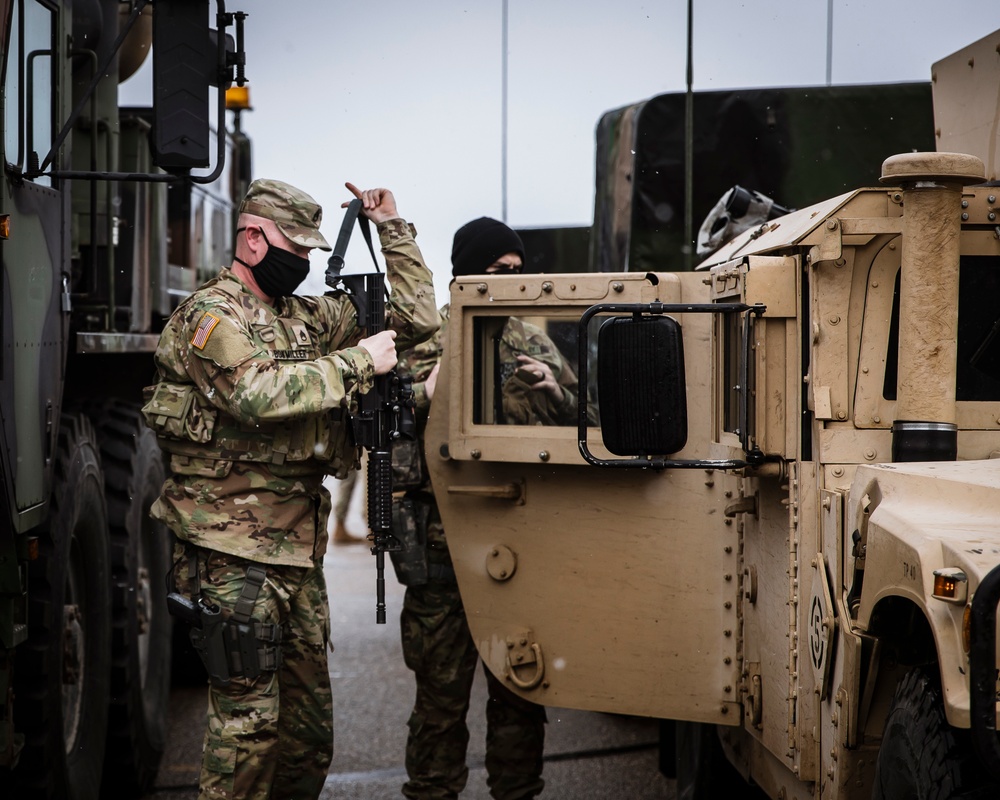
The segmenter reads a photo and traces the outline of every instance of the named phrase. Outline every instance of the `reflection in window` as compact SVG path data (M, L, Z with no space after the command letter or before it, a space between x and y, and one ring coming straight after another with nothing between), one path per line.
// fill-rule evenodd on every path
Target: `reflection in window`
M475 424L496 424L576 426L578 421L578 399L580 390L576 367L579 355L578 324L575 319L550 317L482 316L474 320L475 343L474 360L475 385L473 419ZM588 391L588 418L596 421L597 413L593 391ZM589 378L596 381L596 365L588 366Z
M39 161L47 155L53 142L54 96L53 84L54 16L52 10L33 0L14 0L13 21L5 67L5 94L4 145L6 162L24 170L28 168L32 152ZM36 180L40 184L51 185L50 179L42 177Z

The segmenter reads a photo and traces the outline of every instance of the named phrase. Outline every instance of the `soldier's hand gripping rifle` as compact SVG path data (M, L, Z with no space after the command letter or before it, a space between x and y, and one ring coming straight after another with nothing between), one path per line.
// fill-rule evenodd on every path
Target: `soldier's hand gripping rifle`
M384 562L384 552L401 548L401 543L390 533L392 500L392 444L398 439L415 437L414 395L408 378L401 378L394 370L384 375L377 375L371 390L358 398L358 411L350 418L355 443L368 451L367 495L369 526L371 530L372 552L376 558L376 622L383 625L386 620ZM349 204L335 247L328 261L326 282L333 290L346 293L356 309L359 327L365 328L369 337L385 330L385 277L378 269L367 218L359 214L362 203L358 198ZM342 275L344 256L355 219L359 224L376 268L376 273Z

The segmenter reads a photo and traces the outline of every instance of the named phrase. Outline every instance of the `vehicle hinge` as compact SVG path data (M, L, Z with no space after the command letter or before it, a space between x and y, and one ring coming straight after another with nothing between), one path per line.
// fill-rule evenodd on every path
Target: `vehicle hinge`
M733 503L726 506L724 513L726 517L734 517L738 514L743 513L750 513L757 517L758 501L756 493L755 494L743 496Z
M763 699L762 678L760 671L760 663L749 663L745 674L748 679L746 686L746 695L744 699L745 718L757 729L762 729L762 703Z
M822 238L819 244L813 246L808 253L808 261L814 268L820 261L834 261L842 256L842 227L837 219L828 219L821 232Z

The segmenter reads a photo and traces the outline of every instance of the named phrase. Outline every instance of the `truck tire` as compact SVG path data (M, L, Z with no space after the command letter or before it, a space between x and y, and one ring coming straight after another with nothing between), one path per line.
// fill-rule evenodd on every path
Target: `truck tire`
M938 669L918 667L911 670L898 683L884 728L882 743L876 761L873 800L976 800L997 797L1000 789L994 782L990 781L975 755L968 731L950 727L945 716Z
M99 798L108 716L111 600L108 531L103 478L99 452L92 426L84 415L62 415L48 522L38 530L38 558L28 562L28 640L15 650L15 727L25 734L25 745L12 776L12 797L91 800Z
M172 619L167 612L165 580L171 565L171 544L169 530L149 517L149 509L161 491L164 478L163 458L154 433L146 427L137 407L113 400L87 408L97 431L104 468L109 521L113 595L111 693L103 785L105 796L138 796L152 788L165 747L170 686Z

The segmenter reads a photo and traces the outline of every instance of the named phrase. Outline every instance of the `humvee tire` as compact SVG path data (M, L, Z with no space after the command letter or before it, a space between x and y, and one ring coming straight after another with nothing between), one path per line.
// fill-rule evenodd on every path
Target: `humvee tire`
M945 717L940 681L936 667L918 667L909 671L898 683L885 725L882 743L877 757L873 800L984 800L1000 796L1000 787L988 779L975 753L968 731L951 727Z

